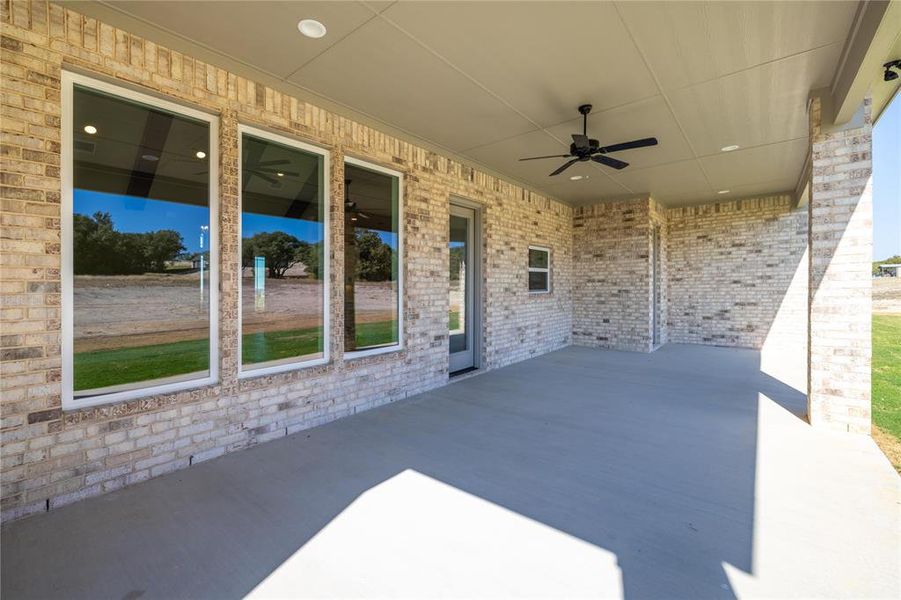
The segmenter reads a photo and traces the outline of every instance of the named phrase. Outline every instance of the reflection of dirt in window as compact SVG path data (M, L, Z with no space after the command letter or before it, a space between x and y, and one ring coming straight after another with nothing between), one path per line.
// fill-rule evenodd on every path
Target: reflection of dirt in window
M207 338L209 334L209 280L206 274L204 295L201 300L199 272L175 274L115 275L79 275L74 277L74 352L133 347Z

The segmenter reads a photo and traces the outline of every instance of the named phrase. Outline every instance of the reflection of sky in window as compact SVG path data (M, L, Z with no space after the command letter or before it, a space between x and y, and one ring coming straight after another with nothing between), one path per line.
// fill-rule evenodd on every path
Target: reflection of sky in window
M106 212L110 214L115 230L125 233L143 233L161 230L173 230L179 233L188 252L200 252L200 226L209 225L209 209L206 207L138 197L112 194L81 189L74 189L73 200L75 213L91 217L97 212ZM205 238L205 250L209 249L209 234Z
M305 220L244 212L242 216L241 234L244 239L260 233L281 231L309 243L316 243L322 240L324 227L321 223Z
M201 226L209 224L209 211L206 207L138 197L105 193L75 188L73 197L75 213L91 217L97 212L108 212L116 230L125 233L143 233L161 230L173 230L181 234L187 252L198 252L200 248L199 239ZM298 219L250 213L242 213L242 237L250 237L257 233L282 231L309 243L322 241L324 228L321 223ZM397 249L397 233L372 230L377 234L381 240L393 249ZM207 234L204 249L209 250L209 238Z

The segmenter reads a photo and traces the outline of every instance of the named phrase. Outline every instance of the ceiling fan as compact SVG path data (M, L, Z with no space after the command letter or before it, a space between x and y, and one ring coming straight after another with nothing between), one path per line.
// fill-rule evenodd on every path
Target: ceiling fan
M280 178L285 176L294 177L298 177L300 173L292 171L286 171L279 168L280 165L290 164L290 159L277 159L279 160L257 161L253 162L244 166L243 173L247 174L247 181L253 176L261 178L273 187L281 187L281 182L276 177ZM203 175L208 174L208 170L202 170L193 174L196 175ZM184 159L179 159L179 162L196 162L196 161Z
M601 147L598 140L587 138L587 116L593 108L591 104L580 105L578 109L583 116L583 134L572 134L573 142L570 146L570 153L566 155L556 155L533 157L518 159L522 161L555 158L567 158L571 159L552 172L549 176L556 176L577 162L593 161L619 170L627 167L629 163L607 156L608 153L631 149L653 146L658 145L658 140L653 137L640 139Z

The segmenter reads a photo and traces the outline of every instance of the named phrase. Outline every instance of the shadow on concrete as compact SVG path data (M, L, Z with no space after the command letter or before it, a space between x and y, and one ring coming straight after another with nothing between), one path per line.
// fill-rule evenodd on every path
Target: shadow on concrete
M573 347L455 383L404 402L377 409L11 525L3 531L2 591L4 598L141 598L164 597L229 598L247 595L300 551L322 544L328 530L370 490L410 470L614 554L622 589L583 589L584 595L667 598L734 597L723 563L752 573L758 400L760 393L797 415L805 410L805 395L761 372L757 351L668 344L653 354L615 352ZM418 559L418 572L442 560L445 581L433 575L434 595L455 595L445 583L471 580L475 566L453 546L458 541L425 534L427 546L410 549L400 515L396 528L381 540L355 524L335 547L347 555L333 582L337 591L351 578L374 594L397 588L366 580L366 565L380 558L379 551L396 552L398 561ZM554 578L552 563L544 573L531 562L516 563L517 549L507 547L506 568L478 574L486 580L534 576L537 580ZM340 556L321 554L304 567L311 573L328 573ZM499 543L489 525L478 527L476 547ZM444 514L452 529L468 532L465 515ZM539 548L521 549L549 564ZM469 590L489 591L474 579ZM416 502L416 498L398 496L397 503ZM292 593L304 593L303 580Z

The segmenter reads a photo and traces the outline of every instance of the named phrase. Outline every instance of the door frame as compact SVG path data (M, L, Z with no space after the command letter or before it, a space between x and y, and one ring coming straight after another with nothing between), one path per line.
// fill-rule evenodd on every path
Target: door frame
M482 369L483 343L483 267L483 213L484 207L479 203L455 196L451 196L448 205L448 218L450 218L451 208L455 206L473 211L472 234L472 264L475 268L471 275L472 298L471 315L471 341L473 356L473 369ZM448 350L448 372L450 375L450 354Z

